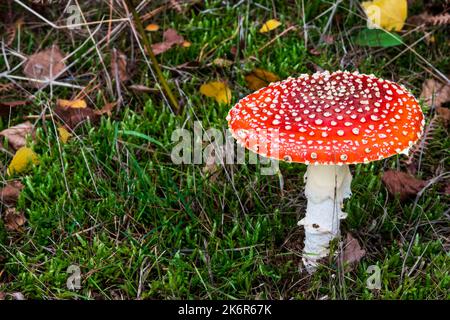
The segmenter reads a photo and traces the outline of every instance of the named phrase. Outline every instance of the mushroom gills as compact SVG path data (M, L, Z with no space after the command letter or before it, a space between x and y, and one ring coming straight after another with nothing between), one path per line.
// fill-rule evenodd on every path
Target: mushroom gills
M303 225L305 229L305 244L303 252L303 262L308 272L314 272L318 265L318 260L329 255L329 242L340 235L339 228L340 220L346 218L347 214L342 211L343 199L351 197L351 189L350 189L352 177L348 165L309 165L304 177L306 182L305 190L305 194L308 200L306 214L304 218L298 222L298 225Z

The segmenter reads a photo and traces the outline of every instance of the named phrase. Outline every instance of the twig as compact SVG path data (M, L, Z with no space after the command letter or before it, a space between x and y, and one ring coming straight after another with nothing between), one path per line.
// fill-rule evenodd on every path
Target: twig
M292 25L294 26L291 26L286 29L278 35L272 39L264 45L259 49L258 50L259 53L265 49L265 48L269 46L279 38L283 36L287 33L292 30L296 30L297 26L296 25Z
M165 92L170 103L176 114L179 114L181 110L177 100L174 95L169 86L162 72L158 62L153 52L151 47L150 42L147 36L140 17L136 11L130 0L124 0L128 8L132 13L137 30L141 37L145 48L152 62L154 68L156 72L158 78Z

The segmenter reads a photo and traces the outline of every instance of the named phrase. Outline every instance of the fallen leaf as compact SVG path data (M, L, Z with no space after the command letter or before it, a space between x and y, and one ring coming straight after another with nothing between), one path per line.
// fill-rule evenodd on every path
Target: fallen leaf
M308 50L309 53L315 56L318 56L322 54L322 51L320 49L316 48L312 48Z
M58 127L58 131L60 139L61 139L62 143L66 144L72 135L64 126L60 126L62 127Z
M12 206L16 204L21 191L24 187L22 183L19 181L10 181L12 182L8 182L6 186L1 189L0 190L0 202L5 205L10 206Z
M407 0L375 0L371 1L367 1L360 3L367 16L369 24L368 27L371 28L382 28L389 31L399 31L403 28L405 21L407 17Z
M361 259L365 256L366 252L364 249L362 249L358 241L349 233L347 233L346 239L345 241L342 259L346 268L346 271L350 271Z
M39 164L39 160L37 155L33 150L27 147L23 147L18 149L13 157L7 170L7 174L10 175L16 173L21 173L26 171L31 165L35 165Z
M163 42L153 44L152 46L152 50L155 56L165 52L171 48L175 45L182 45L185 40L182 36L178 34L176 30L169 28L164 32L163 37Z
M74 129L81 124L87 121L90 121L94 123L98 121L100 117L95 111L88 107L80 109L80 108L63 107L59 105L55 109L55 113L69 128Z
M437 81L433 79L427 79L422 86L421 98L423 98L426 103L431 106L433 102L436 107L441 107L445 103L450 101L450 84L445 84Z
M0 101L0 106L2 106L12 108L20 106L24 106L30 103L29 101L25 100L18 100L14 101Z
M146 26L145 30L148 31L152 32L160 30L159 29L159 25L155 24L150 24Z
M15 85L13 84L15 83L0 83L0 93L8 92L9 91L13 90Z
M184 41L182 44L182 46L186 48L191 46L192 44L192 43L188 41Z
M231 91L225 82L214 81L201 85L200 90L201 93L206 96L209 97L215 98L216 101L220 103L229 103L231 100Z
M17 150L26 145L26 139L28 135L32 135L33 133L33 125L28 120L27 122L8 128L0 132L0 136L6 137L8 139L8 143L10 144L13 149Z
M439 117L444 123L444 125L448 127L450 124L450 109L448 108L440 107L436 107L436 112Z
M275 82L281 80L278 76L271 72L267 71L263 69L256 68L250 73L245 76L245 80L247 84L247 87L252 90L257 90L264 87L268 86L271 82Z
M322 39L326 44L330 45L334 43L335 43L335 37L332 35L326 34L322 36Z
M0 116L6 115L10 115L11 111L13 111L13 107L14 108L21 106L24 106L30 103L31 102L26 100L23 100L19 101L0 101Z
M376 29L364 28L366 29L361 29L358 33L353 39L357 45L363 46L376 47L389 47L401 45L403 41L401 36L397 34L388 32L382 29Z
M130 78L128 73L127 60L127 56L122 52L116 49L112 49L111 68L111 73L114 79L118 79L121 82L125 82L129 80Z
M421 180L417 179L410 175L406 173L398 171L392 170L388 170L383 173L382 180L387 189L390 194L395 196L398 195L401 201L403 201L411 197L415 197L420 190L425 187L426 181Z
M53 80L62 73L66 66L63 60L64 60L65 56L61 51L58 46L54 45L52 47L39 52L32 55L28 58L23 70L24 74L28 77L32 79L44 80L45 81ZM47 84L39 82L33 82L34 86L38 88L42 88Z
M18 212L17 213L16 208L7 208L2 216L3 216L4 224L7 230L10 231L17 231L26 223L26 219L23 213L24 212Z
M282 23L275 19L269 19L271 20L266 21L262 27L260 28L259 32L262 33L266 33L279 27L281 24Z
M85 100L84 99L68 100L62 99L58 99L57 102L57 106L62 108L66 108L81 109L87 108L87 104Z
M99 115L108 114L108 116L111 116L112 111L115 107L117 104L117 102L112 102L104 105L102 109L98 110L94 110L95 114Z

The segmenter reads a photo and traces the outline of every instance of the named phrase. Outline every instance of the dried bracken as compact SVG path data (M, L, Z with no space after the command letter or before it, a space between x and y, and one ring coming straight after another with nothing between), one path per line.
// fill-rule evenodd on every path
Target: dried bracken
M408 23L415 25L421 25L423 24L437 26L447 25L450 24L450 13L445 13L438 15L433 16L426 12L419 15L413 16L408 19Z
M407 158L402 160L410 174L417 174L417 169L419 158L425 153L427 148L429 144L433 139L435 133L438 127L438 122L439 118L438 116L434 116L425 127L424 132L419 141L410 148Z
M425 187L426 181L421 180L417 179L410 175L406 173L392 170L389 170L383 173L382 180L387 189L389 193L395 196L399 196L400 200L403 201L411 197L415 197L420 190Z

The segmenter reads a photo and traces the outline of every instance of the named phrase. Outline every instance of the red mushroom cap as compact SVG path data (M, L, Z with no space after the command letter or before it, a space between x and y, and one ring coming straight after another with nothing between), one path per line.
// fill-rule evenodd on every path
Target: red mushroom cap
M229 127L233 136L240 144L253 151L270 158L294 162L324 164L344 164L368 162L385 158L408 150L421 136L424 124L424 116L416 99L401 85L369 75L339 71L332 73L326 71L316 73L312 75L304 74L297 78L290 78L270 85L255 92L240 100L230 111L227 117Z

